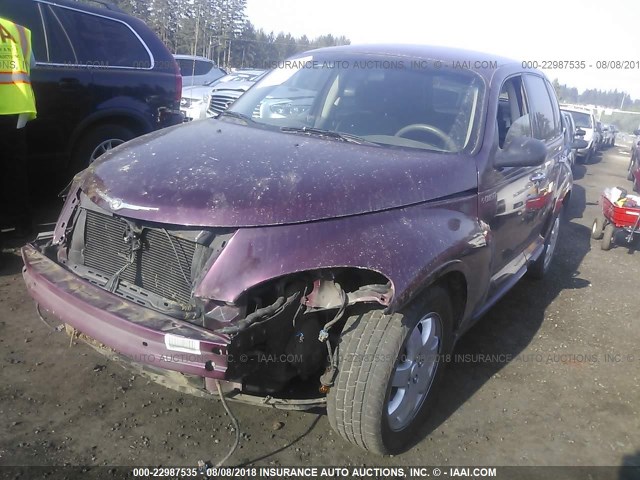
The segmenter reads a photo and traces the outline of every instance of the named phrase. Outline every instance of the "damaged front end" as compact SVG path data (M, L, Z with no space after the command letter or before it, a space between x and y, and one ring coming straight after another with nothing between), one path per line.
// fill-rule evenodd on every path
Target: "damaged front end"
M291 273L252 287L232 302L218 300L196 292L206 274L239 229L176 226L144 221L103 209L77 187L67 199L55 231L24 247L22 253L25 265L23 273L30 294L38 303L104 352L116 353L139 371L170 387L196 394L216 392L215 381L221 380L227 395L236 400L291 409L307 409L321 406L335 374L333 354L347 312L389 304L392 295L391 286L383 275L367 270L337 268Z

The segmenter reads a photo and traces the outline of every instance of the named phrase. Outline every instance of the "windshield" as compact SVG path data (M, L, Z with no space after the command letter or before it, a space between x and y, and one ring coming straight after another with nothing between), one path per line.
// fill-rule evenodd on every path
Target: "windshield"
M593 128L591 120L591 115L587 113L578 112L570 111L569 113L572 115L576 128Z
M335 139L337 135L320 135L327 132L356 136L370 144L453 152L470 151L477 141L477 134L484 84L479 76L466 70L410 68L411 63L405 59L391 60L389 56L377 61L375 57L330 59L307 56L286 61L268 74L234 104L230 111L251 118L250 124L292 133L300 132Z

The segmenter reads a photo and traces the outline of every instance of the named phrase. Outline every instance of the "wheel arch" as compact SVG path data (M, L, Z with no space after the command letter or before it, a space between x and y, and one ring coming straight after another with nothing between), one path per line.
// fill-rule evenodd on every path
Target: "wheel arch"
M86 118L77 126L72 135L70 143L70 153L73 155L81 139L89 132L96 127L104 125L113 124L123 126L131 130L137 136L150 132L153 129L151 123L138 113L130 110L122 109L111 109L103 111L97 112Z
M409 306L419 300L429 289L437 286L443 288L450 298L453 315L453 330L456 331L461 327L467 314L468 300L468 287L469 285L465 271L464 263L460 260L454 260L443 265L432 274L429 281L425 282L425 286L416 291L412 297L402 304L397 306L392 310L399 310L408 308Z

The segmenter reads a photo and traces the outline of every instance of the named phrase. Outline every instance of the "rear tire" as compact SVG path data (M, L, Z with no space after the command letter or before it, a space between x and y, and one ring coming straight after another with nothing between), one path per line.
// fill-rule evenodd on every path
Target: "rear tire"
M614 225L610 224L605 227L602 239L601 245L601 249L605 251L610 250L613 244L613 238L615 230L614 229Z
M103 124L97 126L86 132L78 142L73 155L71 166L74 174L86 168L101 155L107 151L135 137L135 134L130 129L120 125L110 124Z
M598 240L602 239L604 232L603 232L606 224L606 220L604 216L600 215L595 218L592 225L592 229L591 238Z
M401 452L412 439L413 435L431 409L444 371L445 363L442 356L450 354L453 340L452 327L452 307L448 296L442 288L432 287L424 296L404 312L386 316L380 309L347 318L336 352L339 370L336 380L327 397L327 412L329 421L333 429L346 440L366 450L380 455Z

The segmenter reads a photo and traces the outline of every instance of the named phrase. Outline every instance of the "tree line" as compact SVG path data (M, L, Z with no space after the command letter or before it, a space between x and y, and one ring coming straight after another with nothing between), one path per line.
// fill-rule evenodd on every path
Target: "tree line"
M577 104L594 105L614 109L620 109L640 112L640 100L632 99L630 95L624 91L612 90L588 89L581 93L574 87L570 87L565 84L560 84L558 79L554 79L552 83L560 102Z
M349 44L350 40L344 36L337 37L330 34L311 39L306 36L295 37L288 33L281 32L277 34L258 29L248 20L246 13L246 0L108 0L119 8L139 18L149 25L173 53L198 55L212 59L222 68L267 68L298 52L320 47ZM96 0L84 0L91 2Z

